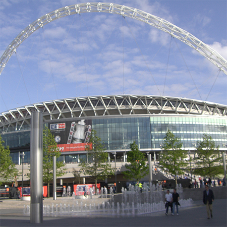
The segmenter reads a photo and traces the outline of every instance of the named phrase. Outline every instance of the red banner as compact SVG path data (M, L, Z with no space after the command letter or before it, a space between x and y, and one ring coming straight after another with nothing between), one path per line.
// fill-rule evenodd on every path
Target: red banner
M75 144L59 144L57 145L59 149L60 152L77 151L84 151L88 149L88 148L91 149L92 149L92 143L77 143Z
M23 187L23 196L25 197L26 196L30 196L30 187ZM43 186L43 197L47 197L48 196L47 191L47 186ZM18 187L17 189L19 190L20 194L20 199L22 196L22 187Z

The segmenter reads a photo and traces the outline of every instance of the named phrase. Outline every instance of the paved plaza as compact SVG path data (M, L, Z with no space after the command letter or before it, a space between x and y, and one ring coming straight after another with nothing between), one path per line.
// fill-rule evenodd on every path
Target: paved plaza
M30 224L30 216L25 216L23 213L23 209L24 205L28 205L31 203L27 201L13 200L2 200L0 203L0 210L1 216L0 225L1 227L12 226L24 226L22 227L31 226L63 226L61 227L70 226L115 226L119 227L128 226L138 226L136 227L143 226L206 226L227 227L227 199L216 199L213 204L213 219L207 219L206 210L205 206L202 204L202 200L193 202L193 206L180 209L179 216L173 216L171 215L165 216L164 212L159 212L143 215L132 217L118 217L114 216L104 217L93 217L89 216L81 217L50 217L44 216L43 223L39 224ZM44 199L44 205L52 203L54 201L50 198L48 199ZM98 200L101 204L106 199L96 199L96 204ZM89 200L80 200L84 202L89 203ZM61 202L59 198L54 203Z

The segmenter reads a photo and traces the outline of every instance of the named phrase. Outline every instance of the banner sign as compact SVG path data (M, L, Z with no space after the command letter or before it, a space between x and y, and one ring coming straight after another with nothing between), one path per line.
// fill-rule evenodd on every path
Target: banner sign
M49 127L51 131L51 132L54 136L56 143L60 150L60 152L77 151L85 151L87 147L93 148L91 143L89 143L91 131L92 129L92 120L88 120L82 119L81 120L77 120L71 121L73 120L57 123L58 122L53 122L49 123Z
M62 152L77 151L84 151L90 149L88 150L92 149L92 144L90 143L80 143L76 144L59 144L57 145L61 153Z

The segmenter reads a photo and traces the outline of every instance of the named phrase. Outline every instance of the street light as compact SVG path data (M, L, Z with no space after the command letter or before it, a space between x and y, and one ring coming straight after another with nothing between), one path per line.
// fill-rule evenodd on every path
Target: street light
M190 169L191 181L192 183L192 175L191 162L190 150L188 151L190 164Z
M117 151L113 152L113 154L115 158L115 176L116 190L115 190L117 193L117 178L116 165L116 152Z
M226 156L225 158L226 154L226 151L223 151L222 155L223 161L224 175L225 181L226 179ZM227 144L223 144L223 146L227 147Z
M25 153L23 152L20 154L22 158L22 199L23 197L23 166Z

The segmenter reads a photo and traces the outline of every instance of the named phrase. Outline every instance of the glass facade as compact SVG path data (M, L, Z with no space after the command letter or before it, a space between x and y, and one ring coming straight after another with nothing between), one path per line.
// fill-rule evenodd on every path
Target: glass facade
M3 134L1 134L2 140L5 142L4 145L9 147L10 148L14 148L29 147L30 145L30 130L28 131L17 131L13 133L14 132Z
M214 141L216 146L225 147L226 142L227 138L227 120L222 118L209 117L205 118L201 117L185 116L179 116L175 117L171 116L162 116L158 117L156 116L150 118L151 128L151 138L152 148L160 148L163 142L163 138L165 137L167 130L170 130L176 137L180 138L183 144L183 148L195 148L197 141L201 140L204 134L211 136Z
M22 164L22 156L20 156L22 152L18 151L14 151L16 152L11 152L10 155L12 159L13 163L19 165L17 164ZM24 163L29 164L30 164L30 151L24 151Z
M19 164L19 154L21 153L17 152L13 152L15 153L11 152L10 155L14 164Z
M78 155L79 156L78 154L75 154L71 155L65 155L65 162L68 163L78 163L78 157L79 159Z
M96 119L92 120L92 129L96 130L97 134L101 139L104 143L106 150L116 150L129 149L131 144L135 140L140 149L145 149L151 147L150 126L149 117L132 117L130 118L116 118L100 119Z
M195 148L197 141L201 140L204 134L207 134L212 137L215 142L215 145L221 148L226 148L227 140L227 121L226 117L212 116L184 115L159 115L155 115L141 116L137 115L131 116L112 117L94 118L84 117L83 119L91 121L92 129L96 130L98 138L100 137L105 146L106 150L110 151L110 160L115 159L112 156L113 151L118 151L117 160L122 161L122 155L126 149L130 149L130 144L135 140L140 150L144 151L159 151L163 142L163 138L164 138L168 129L177 137L180 138L183 144L183 148L188 149ZM26 147L24 163L30 163L30 154L29 150L30 142L30 131L17 131L13 132L7 133L1 135L5 145L11 149L11 156L15 164L19 164L19 153L24 149L21 149ZM83 160L87 160L87 157L84 151L82 152L74 150L71 153L64 154L58 159L67 163L77 163ZM62 119L58 122L64 122L69 119ZM70 121L74 121L71 118ZM68 134L66 136L68 139Z

